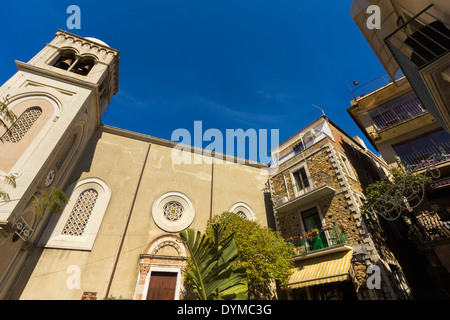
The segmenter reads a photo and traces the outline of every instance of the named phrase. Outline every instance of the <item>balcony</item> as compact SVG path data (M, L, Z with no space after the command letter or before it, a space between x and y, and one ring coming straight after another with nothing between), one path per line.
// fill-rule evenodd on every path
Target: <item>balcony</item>
M400 103L389 103L389 105L380 107L375 109L370 112L371 117L373 126L377 132L389 129L421 115L427 113L427 111L422 105L420 101L417 97L415 97Z
M277 155L278 158L276 162L272 164L272 167L277 167L295 156L300 153L315 145L320 141L326 138L331 136L324 131L317 131L311 130L305 133L301 133L302 138L295 147L289 149L285 151L283 151Z
M450 239L450 221L442 221L439 216L435 213L430 213L426 212L416 217L417 221L416 223L410 225L410 235L412 239L421 245L436 241Z
M349 243L347 237L340 226L325 226L321 230L315 229L308 232L299 234L295 237L290 237L284 240L289 246L293 246L295 251L297 255L302 255L313 252L318 252L318 250L328 251L330 250L322 250L325 249L331 249L338 246L343 245L348 245Z
M450 97L449 93L450 89L450 83L444 79L448 77L449 68L448 57L450 50L450 25L430 13L432 6L432 4L404 23L388 36L384 40L384 41L422 103L424 108L448 131L450 131L450 120L449 105Z
M404 166L412 172L420 171L431 167L435 167L442 164L446 163L450 161L450 142L444 142L439 144L437 149L433 146L426 148L420 149L416 149L415 152L402 155L400 159Z
M305 206L311 203L335 194L335 188L333 188L332 179L330 175L322 171L311 173L311 176L307 177L307 181L308 185L302 188L298 186L295 180L291 186L286 186L287 194L292 194L295 196L291 199L287 196L281 198L275 195L272 195L275 210L279 213L287 212L301 206Z

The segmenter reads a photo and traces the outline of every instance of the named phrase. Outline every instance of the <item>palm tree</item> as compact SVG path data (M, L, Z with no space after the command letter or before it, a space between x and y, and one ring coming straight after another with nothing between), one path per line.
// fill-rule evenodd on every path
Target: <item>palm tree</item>
M214 235L210 237L197 231L197 233L192 229L185 230L179 233L180 237L190 253L186 275L186 280L193 290L199 300L246 300L248 286L245 281L246 275L244 268L235 269L235 264L238 258L238 251L232 235L224 238L225 225L216 224L212 225Z

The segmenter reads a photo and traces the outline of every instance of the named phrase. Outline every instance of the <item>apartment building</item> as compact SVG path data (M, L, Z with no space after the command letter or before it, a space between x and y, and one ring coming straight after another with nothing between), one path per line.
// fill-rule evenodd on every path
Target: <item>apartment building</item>
M432 182L419 187L422 202L411 212L404 213L412 223L405 224L401 219L389 223L393 236L391 242L398 244L398 253L404 254L403 259L412 263L402 263L406 274L410 274L411 284L419 294L424 293L424 298L450 296L449 285L450 273L450 203L448 197L450 186L450 136L449 132L450 88L450 22L449 18L450 8L448 1L412 1L406 0L364 1L355 0L351 6L350 14L385 69L387 74L364 84L355 84L352 91L354 97L348 112L373 146L378 151L390 167L402 167L407 173L420 173L429 177ZM366 9L371 5L379 6L381 15L381 23L379 28L368 28L366 23L369 15ZM422 263L417 263L423 255L427 257Z
M365 187L385 175L386 165L380 158L367 149L360 138L349 136L328 118L322 116L281 144L273 153L275 160L271 167L270 186L273 201L276 227L289 244L295 247L296 254L293 258L295 269L285 292L290 299L409 299L409 289L398 262L387 246L382 234L373 230L365 222L360 209ZM380 266L382 283L380 290L366 287L367 268L372 265Z

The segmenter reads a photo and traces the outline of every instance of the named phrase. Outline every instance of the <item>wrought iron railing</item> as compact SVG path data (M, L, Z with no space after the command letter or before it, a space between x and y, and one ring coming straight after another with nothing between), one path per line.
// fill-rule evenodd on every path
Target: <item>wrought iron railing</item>
M313 229L308 232L304 233L300 233L294 237L290 237L285 240L287 244L294 247L297 254L301 254L310 252L343 244L349 244L348 239L346 235L340 226L327 226L320 229Z
M377 132L388 129L392 127L396 126L410 119L414 118L427 112L423 107L419 99L414 98L410 100L403 103L394 105L390 107L384 107L378 110L378 114L375 114L375 110L371 112L372 123L374 127Z
M438 145L439 151L434 147L425 148L416 150L416 152L400 156L400 159L404 166L408 168L411 172L418 171L444 163L450 161L450 142L443 142Z
M450 51L450 25L444 21L434 16L427 11L433 6L431 4L423 10L398 28L390 35L384 41L398 49L414 63L418 68L422 68L444 55Z
M384 74L368 82L361 85L358 85L355 81L355 84L354 82L355 88L351 90L355 98L359 98L371 93L387 85L392 82L388 75Z

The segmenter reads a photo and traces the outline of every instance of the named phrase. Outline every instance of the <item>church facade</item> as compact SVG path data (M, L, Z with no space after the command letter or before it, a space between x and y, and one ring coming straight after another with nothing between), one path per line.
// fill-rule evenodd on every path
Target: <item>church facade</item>
M383 299L375 293L362 294L357 291L364 285L366 265L378 261L381 247L374 245L369 231L362 220L358 206L362 196L363 157L367 157L372 165L383 166L383 160L367 152L360 140L349 137L325 117L319 117L309 131L318 139L310 145L304 144L302 132L280 145L277 167L218 154L204 154L204 150L187 145L180 151L176 142L103 125L101 118L112 97L118 90L119 52L98 39L81 37L59 29L54 39L27 63L16 61L18 71L0 89L0 98L7 98L8 106L18 117L8 131L0 127L0 176L16 176L16 187L1 183L0 188L9 195L9 201L0 201L0 299L62 299L69 300L114 298L139 300L184 299L186 295L183 279L188 253L178 236L179 232L187 228L204 232L208 221L213 215L228 211L280 231L289 244L295 236L312 228L323 228L324 241L330 245L322 247L300 246L294 260L308 266L314 261L313 257L322 256L325 268L333 263L328 254L344 254L346 265L342 275L326 274L326 280L295 278L288 289L287 299L300 299L324 295L306 287L325 283L329 286L331 276L337 279L331 285L341 286L351 296L360 299ZM49 191L56 187L62 188L69 200L58 215L47 210L37 216L34 201L38 192ZM349 229L348 239L335 243L330 229L324 229L332 223ZM391 292L408 291L407 283L399 284L390 273L381 277ZM316 169L331 176L335 184L315 181ZM317 211L305 216L304 210L317 207ZM366 244L371 256L364 260ZM359 168L351 175L350 166ZM327 287L335 292L340 287ZM399 299L402 294L390 295ZM342 145L354 146L347 150Z
M80 299L85 296L101 299L108 297L131 299L154 299L165 293L176 299L183 298L183 280L182 273L188 254L177 236L180 231L189 227L203 232L211 215L231 210L266 226L266 209L263 190L267 181L265 165L238 163L234 161L218 161L217 157L203 156L201 150L191 149L179 156L192 158L177 165L172 161L174 142L102 125L100 119L111 98L118 90L119 52L96 39L79 37L64 31L57 31L55 39L27 63L17 62L18 72L0 88L0 96L9 98L9 107L17 116L17 126L6 136L0 147L2 176L16 174L16 187L3 186L12 201L1 203L0 220L1 226L0 299ZM35 214L32 204L36 191L49 189L60 186L70 200L60 214L45 212L41 218ZM194 157L201 157L201 161L195 161ZM170 289L159 290L162 285Z

